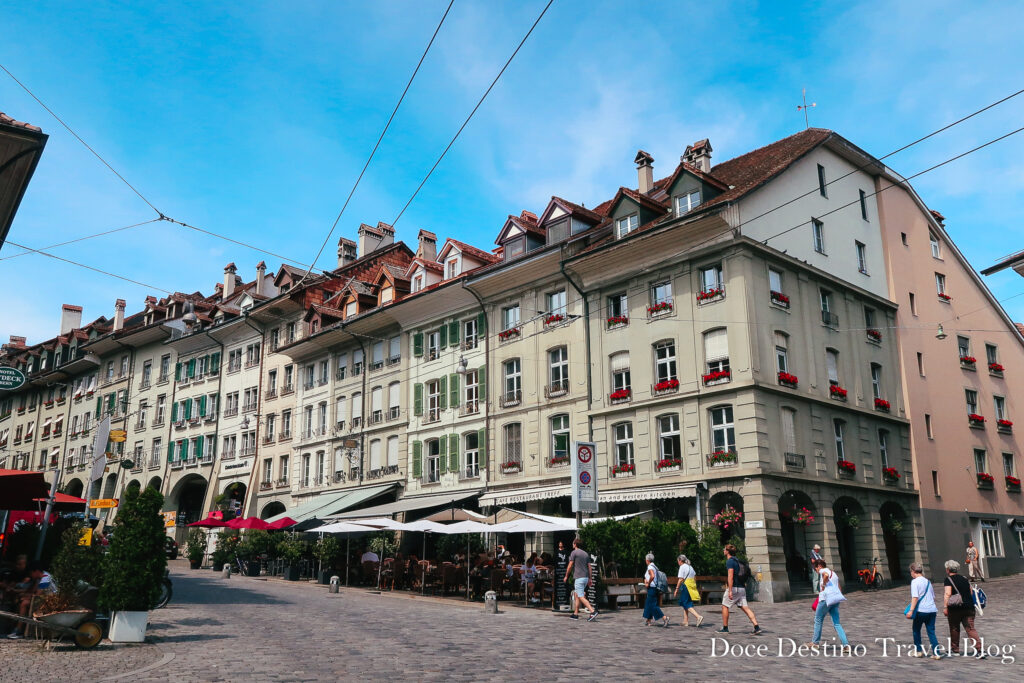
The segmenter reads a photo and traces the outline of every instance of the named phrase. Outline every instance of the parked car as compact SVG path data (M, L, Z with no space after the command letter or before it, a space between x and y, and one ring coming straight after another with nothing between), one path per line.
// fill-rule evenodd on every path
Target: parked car
M172 537L168 536L165 539L165 552L168 560L172 560L177 559L179 552L179 545Z

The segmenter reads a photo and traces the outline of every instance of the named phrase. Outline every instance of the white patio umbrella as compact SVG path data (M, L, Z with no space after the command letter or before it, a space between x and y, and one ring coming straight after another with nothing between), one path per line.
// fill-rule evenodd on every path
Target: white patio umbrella
M349 569L350 547L351 535L355 533L369 533L378 530L372 527L359 525L347 522L335 522L311 530L320 534L327 533L344 533L346 536L346 568L345 585L349 586Z
M486 533L490 533L494 526L470 519L450 524L442 525L443 529L437 533L450 535L457 534ZM467 575L466 586L467 600L470 600L470 586L469 582L470 560L470 551L469 540L467 537L466 570Z

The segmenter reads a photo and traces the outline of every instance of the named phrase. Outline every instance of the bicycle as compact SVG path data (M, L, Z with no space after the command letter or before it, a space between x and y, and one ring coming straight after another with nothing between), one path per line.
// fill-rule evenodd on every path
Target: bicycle
M866 587L878 590L883 587L884 579L881 573L878 569L877 565L879 558L873 558L872 562L865 562L864 565L870 568L858 570L858 576Z

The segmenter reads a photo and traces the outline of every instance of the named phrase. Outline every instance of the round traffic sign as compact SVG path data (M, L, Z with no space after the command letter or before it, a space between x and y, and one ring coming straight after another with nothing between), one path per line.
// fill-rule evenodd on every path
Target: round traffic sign
M587 463L593 458L593 454L589 446L580 446L577 453L580 462Z
M579 474L579 479L582 485L588 485L591 481L591 476L588 471L584 471Z

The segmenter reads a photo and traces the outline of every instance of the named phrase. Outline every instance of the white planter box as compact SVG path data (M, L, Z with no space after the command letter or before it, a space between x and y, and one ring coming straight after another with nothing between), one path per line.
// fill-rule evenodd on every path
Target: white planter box
M109 632L109 639L113 642L144 642L148 619L148 611L114 611Z
M673 466L669 466L661 468L657 471L660 473L666 473L678 471L682 468L677 465Z

